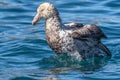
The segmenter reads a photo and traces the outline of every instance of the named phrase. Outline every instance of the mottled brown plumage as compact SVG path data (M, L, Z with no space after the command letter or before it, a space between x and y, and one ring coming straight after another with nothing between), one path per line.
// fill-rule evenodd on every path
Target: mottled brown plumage
M80 59L90 57L97 55L100 55L102 49L108 56L111 56L111 54L107 47L103 44L100 42L101 38L107 38L106 36L99 27L94 24L89 25L85 25L78 23L76 23L62 24L62 22L59 16L59 13L53 4L47 2L40 5L37 10L37 13L32 22L33 25L35 25L37 21L38 21L42 18L45 18L46 20L46 37L47 41L50 46L57 54L61 54L66 53L72 56L74 56Z

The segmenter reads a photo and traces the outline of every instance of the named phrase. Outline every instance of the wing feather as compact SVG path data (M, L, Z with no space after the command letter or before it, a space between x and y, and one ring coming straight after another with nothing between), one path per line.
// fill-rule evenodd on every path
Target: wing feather
M76 39L80 39L93 38L99 40L102 38L108 38L106 36L99 27L94 24L90 24L92 25L86 25L83 27L79 29L73 31L71 35L72 37Z
M90 24L92 25L86 25L83 27L79 29L74 30L71 35L72 37L73 38L79 40L83 40L86 42L93 43L88 46L90 46L97 47L102 50L109 56L111 56L111 54L109 50L105 45L100 42L100 39L103 38L108 38L106 36L99 27L94 24ZM85 41L86 39L87 41Z
M66 29L70 29L75 30L83 27L84 25L80 23L72 23L74 22L70 23L64 24L64 26Z

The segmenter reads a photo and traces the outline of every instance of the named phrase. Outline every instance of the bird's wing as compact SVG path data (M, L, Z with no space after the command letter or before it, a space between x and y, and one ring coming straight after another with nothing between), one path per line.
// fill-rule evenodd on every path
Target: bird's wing
M80 28L84 26L83 24L79 23L75 23L71 22L73 23L68 23L64 24L64 28L69 29L75 30Z
M93 46L98 45L98 49L99 48L105 52L108 56L111 56L111 54L108 48L102 43L101 43L100 39L103 38L108 38L106 36L99 27L94 24L90 24L92 25L86 25L83 27L79 29L73 31L71 35L72 38L74 39L81 40L85 41L85 40L91 43L94 43L90 46Z
M79 29L74 30L71 35L74 39L81 39L79 40L83 39L92 38L98 40L100 40L102 38L108 38L106 36L99 27L94 24L90 24L92 25L86 25L83 27Z

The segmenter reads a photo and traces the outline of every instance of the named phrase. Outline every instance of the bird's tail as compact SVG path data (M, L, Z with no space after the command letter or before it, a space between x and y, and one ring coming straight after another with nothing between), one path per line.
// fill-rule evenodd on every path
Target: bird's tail
M112 56L112 55L110 51L104 44L100 42L99 44L99 48L105 52L108 56Z

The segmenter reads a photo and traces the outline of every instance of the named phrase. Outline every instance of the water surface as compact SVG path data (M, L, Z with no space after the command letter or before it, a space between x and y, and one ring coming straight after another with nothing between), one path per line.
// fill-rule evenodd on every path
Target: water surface
M45 80L43 79L49 80L50 78L60 80L120 80L120 25L120 1L118 0L48 0L49 1L53 3L58 9L60 13L60 15L63 21L63 23L72 22L79 22L87 24L92 23L97 23L100 27L105 33L108 37L108 39L104 40L101 41L108 46L113 55L111 59L110 60L104 59L96 59L96 61L92 62L83 62L83 65L73 60L66 56L67 57L56 57L54 52L50 49L46 41L45 36L45 29L44 20L42 20L35 26L31 26L31 22L33 18L36 13L36 10L39 5L40 4L47 1L47 0L4 0L0 0L0 80Z

